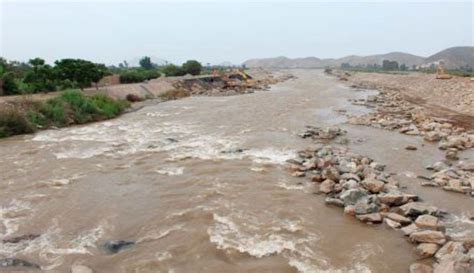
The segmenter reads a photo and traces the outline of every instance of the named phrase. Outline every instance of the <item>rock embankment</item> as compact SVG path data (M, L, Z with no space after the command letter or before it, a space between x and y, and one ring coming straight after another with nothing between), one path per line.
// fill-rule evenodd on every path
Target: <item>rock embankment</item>
M386 166L370 158L352 153L345 148L337 148L323 143L314 148L300 151L297 158L289 161L289 168L293 175L299 177L306 177L316 184L319 193L325 196L325 201L328 205L341 207L346 215L368 224L383 224L404 234L410 242L416 246L416 252L423 258L432 258L436 261L433 265L425 264L415 264L410 267L410 272L416 273L425 272L470 272L474 263L472 238L454 241L445 232L444 219L447 213L420 200L418 195L403 192L399 184L392 175L384 171ZM322 128L318 130L310 129L300 136L304 137L316 135L320 132L338 132L334 128ZM338 135L334 133L330 136Z
M365 99L352 100L352 104L365 106L375 111L359 116L346 114L349 124L368 126L395 131L408 135L422 137L425 142L438 144L439 149L445 152L445 161L436 163L426 168L436 171L431 177L425 177L424 186L431 186L442 187L444 190L474 195L474 169L472 162L463 162L463 167L459 167L453 164L459 157L460 152L474 147L474 116L470 119L466 116L460 115L454 118L447 112L445 117L440 117L432 111L433 106L428 106L410 99L398 88L388 86L379 82L360 81L353 81L353 88L378 89L379 94L369 96ZM340 78L353 77L350 73L338 71L332 73ZM413 151L417 148L409 145L405 149Z

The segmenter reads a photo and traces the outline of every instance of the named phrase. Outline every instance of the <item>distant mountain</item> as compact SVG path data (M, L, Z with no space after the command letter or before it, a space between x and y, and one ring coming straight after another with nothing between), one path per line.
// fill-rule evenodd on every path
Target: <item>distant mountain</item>
M384 60L396 61L400 64L404 64L410 67L414 65L418 65L423 63L425 58L418 56L406 53L400 52L393 52L391 53L384 54L365 56L349 56L341 58L337 60L337 64L345 63L349 63L351 65L372 65L374 64L381 65Z
M381 65L384 60L397 61L400 65L404 64L410 67L414 65L421 65L442 60L444 60L447 68L456 68L470 64L474 68L473 62L474 56L474 47L454 47L442 51L430 57L426 58L423 57L401 52L394 52L383 54L364 56L360 56L352 55L337 59L321 59L314 57L300 58L292 59L285 57L281 57L261 59L253 59L245 61L244 64L248 67L281 68L322 68L328 66L339 66L343 63L348 63L353 66L358 65L369 65L376 64Z
M474 69L474 47L453 47L441 51L427 58L425 62L428 63L438 63L442 60L446 68L450 69L469 66Z

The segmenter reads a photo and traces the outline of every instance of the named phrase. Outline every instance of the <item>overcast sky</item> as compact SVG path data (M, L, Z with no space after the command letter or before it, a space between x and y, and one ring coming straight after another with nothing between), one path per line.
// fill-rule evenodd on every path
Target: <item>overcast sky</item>
M145 55L154 56L177 63L190 59L216 64L226 61L239 64L249 58L282 56L295 57L315 56L324 58L351 55L365 55L400 51L426 56L451 46L473 46L473 1L460 2L446 1L427 1L420 3L372 1L366 2L347 1L342 3L320 1L316 2L262 1L257 3L248 1L239 2L163 1L41 1L0 0L1 26L0 55L8 59L23 60L39 56L50 62L62 58L71 57L88 59L108 64L116 64L124 60L129 60Z

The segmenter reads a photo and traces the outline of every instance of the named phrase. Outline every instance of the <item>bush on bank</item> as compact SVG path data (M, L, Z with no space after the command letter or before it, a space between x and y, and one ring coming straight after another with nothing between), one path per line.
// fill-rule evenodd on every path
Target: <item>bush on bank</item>
M120 100L116 100L105 94L100 94L92 96L86 96L78 90L70 90L62 92L59 96L43 101L23 101L14 105L9 109L0 111L0 137L7 137L15 135L33 133L38 129L56 127L62 127L74 124L79 124L108 119L115 117L122 113L129 105L128 101Z

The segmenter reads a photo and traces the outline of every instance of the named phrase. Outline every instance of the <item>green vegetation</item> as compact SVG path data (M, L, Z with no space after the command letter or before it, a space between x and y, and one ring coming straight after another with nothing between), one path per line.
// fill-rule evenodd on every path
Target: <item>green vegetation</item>
M59 96L40 102L22 101L16 104L13 108L0 112L0 137L6 137L14 135L31 133L39 128L62 127L73 124L79 124L113 118L122 113L129 105L128 101L116 100L104 94L100 94L92 96L86 96L78 90L68 90L63 92Z
M151 58L147 56L144 56L139 62L140 67L147 70L150 70L156 67L156 65L152 63Z
M71 88L78 88L82 89L92 86L92 84L100 81L103 77L109 73L107 67L102 64L96 64L89 61L78 59L63 59L55 62L54 66L49 65L41 58L30 59L28 63L23 63L14 61L8 62L4 59L0 57L0 88L0 96L2 89L4 95L25 94L63 90Z
M154 79L160 77L161 74L159 70L155 69L147 70L140 68L136 69L131 69L123 70L120 74L120 82L123 83L132 83L143 82L147 80Z
M196 75L200 75L203 69L202 65L196 60L189 60L181 66L170 64L160 66L152 62L151 57L145 56L139 60L139 67L129 67L129 64L125 61L116 66L111 66L107 67L102 64L97 64L86 60L78 59L64 59L58 60L52 65L47 64L44 59L38 58L32 59L25 63L14 61L10 61L0 58L0 95L7 95L30 94L42 92L60 91L70 89L82 89L95 86L106 76L114 74L119 75L120 83L135 83L142 82L160 77L161 75L172 76L182 76L187 74Z
M161 71L167 76L182 76L186 74L186 73L182 68L172 64L170 64L163 67L162 67Z
M202 66L198 61L194 60L189 60L183 64L182 67L183 71L187 74L195 75L199 75L201 73L202 67Z

